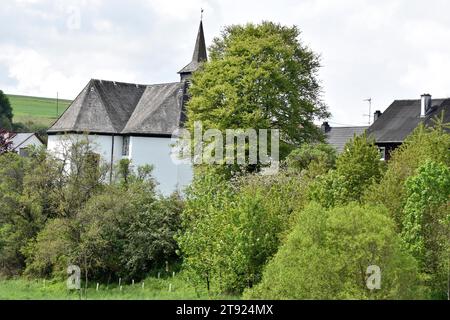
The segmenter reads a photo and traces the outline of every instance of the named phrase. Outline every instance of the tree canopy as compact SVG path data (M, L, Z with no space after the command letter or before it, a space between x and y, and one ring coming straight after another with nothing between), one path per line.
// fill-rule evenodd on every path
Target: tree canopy
M0 128L11 130L12 126L12 122L13 116L12 108L9 101L8 97L4 94L2 90L0 90Z
M320 140L322 136L321 131L313 124L314 119L328 117L327 106L321 101L321 89L317 74L320 64L318 55L299 41L300 32L295 26L288 27L270 22L264 22L258 25L248 24L243 26L237 25L227 27L222 33L221 37L215 38L210 49L210 61L204 64L203 68L194 74L190 91L191 99L188 104L188 121L187 126L192 132L196 121L201 121L205 130L213 128L224 131L228 129L280 129L281 138L280 146L281 158L286 157L294 147L306 142Z

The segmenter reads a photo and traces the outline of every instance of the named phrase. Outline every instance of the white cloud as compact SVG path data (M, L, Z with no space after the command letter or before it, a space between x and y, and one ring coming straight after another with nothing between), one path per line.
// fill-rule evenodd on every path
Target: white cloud
M450 3L444 0L418 1L396 0L281 0L277 1L205 0L128 0L93 0L17 0L5 2L0 13L0 73L0 87L8 92L35 95L54 95L57 90L61 96L73 99L90 78L100 78L121 81L147 83L177 81L176 72L188 62L192 54L201 8L205 9L204 23L207 42L218 35L223 25L270 20L289 25L298 25L302 31L302 41L321 54L323 67L319 73L324 86L324 98L333 113L333 122L345 124L362 124L366 122L367 104L364 99L372 96L375 108L384 109L396 98L415 98L426 91L437 97L450 95L446 77L450 70L449 53L450 22L446 14L450 9ZM79 8L80 17L78 28L68 28L71 16L70 8Z

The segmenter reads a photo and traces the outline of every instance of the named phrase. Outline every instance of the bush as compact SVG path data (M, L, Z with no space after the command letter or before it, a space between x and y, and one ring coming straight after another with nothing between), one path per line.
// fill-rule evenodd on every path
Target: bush
M381 207L360 206L353 204L329 210L313 203L298 215L298 222L274 258L265 269L262 282L253 289L245 291L244 298L257 299L400 299L419 298L416 263L412 257L401 250L401 242L395 231L394 223L388 216L386 210ZM381 290L370 291L366 285L366 267L377 264L381 269Z
M187 193L186 205L183 215L183 229L178 239L181 250L183 254L185 267L190 271L192 279L196 279L198 284L205 285L212 292L225 293L241 293L244 288L253 286L261 280L262 270L267 261L275 254L284 235L290 226L292 212L306 201L305 191L307 183L299 179L297 175L292 176L283 174L270 177L255 175L245 177L232 182L228 181L221 176L207 171L204 175L198 176Z
M65 270L69 264L77 264L88 274L90 279L109 280L113 277L120 277L126 280L139 280L145 277L149 271L163 266L167 260L171 262L177 259L176 250L178 249L174 236L180 229L180 213L182 209L182 201L178 195L166 198L157 195L154 181L146 168L138 170L142 175L130 173L126 184L119 183L104 187L89 198L80 210L73 216L63 219L57 219L47 223L45 229L38 234L36 241L32 242L26 251L28 256L27 273L35 276L65 275Z
M367 188L381 179L384 171L384 163L380 161L379 154L373 140L369 139L365 133L363 135L354 137L351 141L346 144L344 152L338 156L336 163L336 169L331 171L324 175L318 177L317 181L311 186L310 193L311 200L318 202L328 208L338 205L346 204L353 201L361 202L364 193Z
M301 172L308 169L310 174L314 176L327 173L331 169L335 168L337 154L335 149L328 144L322 143L317 144L304 144L298 149L296 149L290 153L286 160L287 167L291 170Z
M415 258L419 261L421 270L423 272L429 288L433 297L445 298L448 287L448 277L450 258L450 229L448 223L450 219L450 170L448 166L430 161L426 161L417 171L417 174L407 179L406 184L406 204L404 210L404 217L402 235L407 248Z
M410 177L414 175L418 167L428 160L430 160L450 166L450 134L444 130L445 125L438 122L434 128L429 128L422 125L417 128L411 135L407 137L402 145L393 152L391 160L389 161L387 171L380 182L376 183L366 190L364 197L364 201L375 204L383 204L389 211L396 223L399 231L402 229L402 225L404 218L404 207L406 203L406 196L405 181Z

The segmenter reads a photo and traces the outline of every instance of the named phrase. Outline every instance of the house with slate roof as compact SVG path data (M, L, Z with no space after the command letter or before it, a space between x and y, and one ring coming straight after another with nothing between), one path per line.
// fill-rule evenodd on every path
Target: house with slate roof
M48 149L56 155L62 154L67 146L68 141L74 141L88 137L94 147L94 151L104 160L108 162L111 168L122 159L130 159L135 167L148 164L154 166L153 174L159 185L159 189L163 194L168 194L182 188L190 183L192 179L192 168L190 164L173 161L171 155L174 142L172 135L177 129L182 128L186 119L185 108L188 99L187 90L191 76L207 58L206 48L202 21L199 28L193 54L192 61L179 72L180 82L157 84L137 84L91 79L69 107L51 127L48 131Z
M3 134L3 138L11 142L11 150L16 153L23 157L28 157L31 148L39 148L45 145L41 138L35 133L12 133L8 132L5 134Z
M335 148L338 153L342 153L346 144L352 139L356 136L362 135L368 128L367 126L359 126L335 127L331 127L328 122L324 122L321 127L322 130L325 135L326 142Z
M420 99L412 100L396 100L386 109L384 113L377 111L375 113L374 123L368 128L368 134L373 137L380 151L382 159L387 160L391 159L391 153L402 144L406 137L410 135L418 125L422 123L427 126L433 126L433 120L444 112L444 123L450 123L450 98L440 99L432 99L432 96L428 94L423 94Z

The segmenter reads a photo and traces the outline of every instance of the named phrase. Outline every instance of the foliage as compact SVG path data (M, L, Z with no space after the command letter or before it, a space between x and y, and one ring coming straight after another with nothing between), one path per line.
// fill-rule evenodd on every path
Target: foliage
M325 105L320 99L321 89L316 75L320 65L318 56L298 40L300 33L296 27L286 27L269 22L264 22L258 25L248 24L244 26L236 25L225 28L221 36L215 39L210 49L210 61L204 64L203 69L194 74L190 91L191 98L188 104L188 117L187 128L193 133L195 122L201 121L204 129L218 129L224 132L228 129L281 129L281 158L283 159L289 154L293 147L305 142L320 140L323 136L313 122L315 118L328 116ZM235 167L230 169L235 170L243 169Z
M395 231L394 223L388 216L386 210L381 207L361 206L354 204L327 210L319 205L313 203L298 215L298 221L275 257L267 266L264 272L263 281L253 289L245 291L244 298L273 299L400 299L419 298L415 260L401 249L401 242ZM381 268L381 290L370 291L366 285L367 278L366 268L374 264Z
M207 171L195 179L194 183L187 193L186 205L183 214L183 228L178 238L179 244L183 255L185 267L191 272L192 278L212 292L240 293L246 287L250 287L260 281L263 266L276 252L283 236L289 227L292 212L306 200L305 193L306 183L297 176L281 175L270 177L257 175L253 175L230 182L219 175Z
M178 195L167 198L156 196L155 183L149 168L141 168L140 170L128 172L128 184L119 183L108 186L104 186L93 194L74 215L64 216L46 224L44 230L39 233L36 240L30 244L26 251L28 257L27 266L27 274L40 276L57 275L64 275L68 264L75 264L81 266L85 274L92 278L105 280L114 277L121 277L125 279L141 279L153 269L164 265L165 261L172 261L176 260L177 245L173 237L180 227L180 213L182 209L182 203ZM59 231L54 231L56 225Z
M308 169L308 173L316 176L327 173L331 169L335 167L337 155L335 149L328 144L324 143L313 144L309 143L310 144L304 144L299 148L292 151L286 159L286 164L289 169L301 172Z
M450 229L447 223L450 219L450 170L448 166L436 163L429 160L417 169L417 175L407 178L406 185L406 202L404 210L404 217L402 235L408 249L416 258L420 262L421 269L428 277L430 286L434 294L439 294L443 299L447 290L447 278L450 249Z
M364 197L365 201L376 204L382 204L387 207L392 216L396 222L398 230L402 230L403 215L403 211L406 201L406 189L404 188L405 182L408 178L414 175L418 167L428 160L430 160L450 166L450 134L444 131L445 125L439 120L433 128L421 125L415 129L413 133L405 139L404 143L397 149L393 153L386 172L381 181L368 188Z
M356 136L350 141L346 145L343 153L339 155L336 161L336 169L326 174L319 177L316 182L311 188L310 193L312 200L316 201L329 208L335 205L344 204L354 201L360 202L365 191L369 186L379 181L383 175L384 169L384 163L380 161L379 153L373 141L367 137L366 132L362 135Z
M5 130L0 127L0 155L12 151L12 142L8 137L9 132Z
M9 100L8 97L4 94L2 90L0 90L0 129L2 129L11 130L12 126L12 121L13 115L11 105Z

